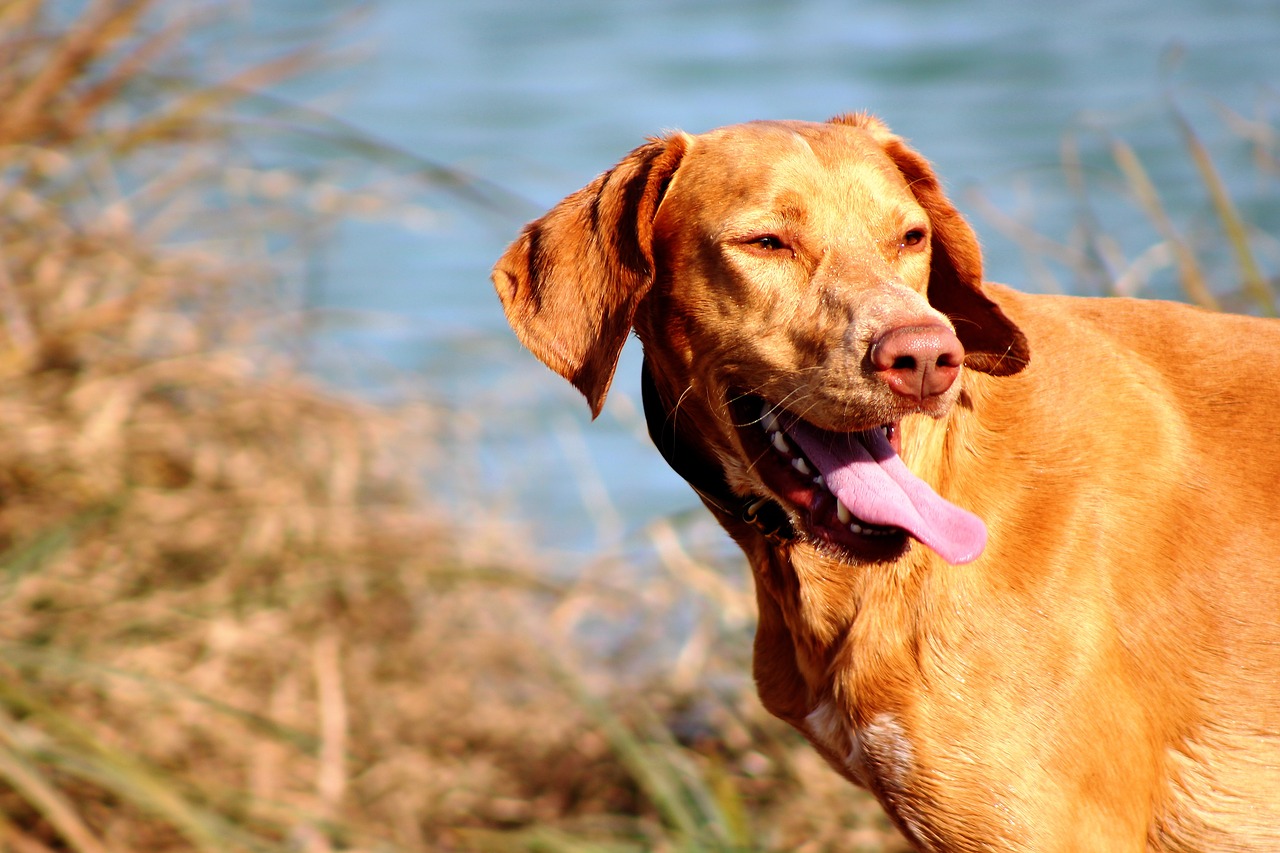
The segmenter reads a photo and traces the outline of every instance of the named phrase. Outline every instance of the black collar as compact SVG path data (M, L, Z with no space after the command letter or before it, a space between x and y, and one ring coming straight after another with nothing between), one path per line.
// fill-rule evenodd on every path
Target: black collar
M647 357L642 362L641 382L643 406L650 437L670 467L686 480L707 506L723 521L746 522L770 540L787 540L794 537L794 531L783 509L773 500L754 495L743 497L734 494L725 480L721 468L702 454L697 443L686 438L677 431L675 413L664 404L657 389Z

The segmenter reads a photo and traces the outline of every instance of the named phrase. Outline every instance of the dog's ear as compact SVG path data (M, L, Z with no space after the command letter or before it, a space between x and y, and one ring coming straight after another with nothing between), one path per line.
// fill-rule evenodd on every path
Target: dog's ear
M966 352L965 364L970 368L995 375L1008 375L1019 371L1029 362L1030 350L1024 334L983 291L981 249L972 228L946 197L929 163L877 119L865 114L835 117L832 122L861 128L870 134L894 162L905 178L918 203L927 211L932 227L932 264L928 293L929 303L949 317Z
M520 340L542 361L573 384L586 398L595 417L603 406L622 349L639 305L653 282L652 231L658 206L687 148L689 137L679 133L636 148L612 169L562 201L544 216L528 225L495 265L492 276L507 318Z

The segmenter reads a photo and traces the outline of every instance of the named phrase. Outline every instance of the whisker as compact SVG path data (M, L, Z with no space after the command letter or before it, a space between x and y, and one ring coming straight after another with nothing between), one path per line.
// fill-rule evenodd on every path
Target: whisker
M673 435L679 436L679 432L676 428L676 419L680 409L687 396L693 392L693 384L689 384L680 394L673 405L671 409L667 414L667 421L666 425L671 427Z

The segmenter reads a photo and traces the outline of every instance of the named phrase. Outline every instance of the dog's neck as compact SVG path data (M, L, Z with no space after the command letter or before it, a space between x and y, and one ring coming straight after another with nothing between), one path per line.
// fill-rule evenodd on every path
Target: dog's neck
M834 700L859 725L895 705L892 687L916 666L914 648L932 629L928 621L937 604L928 598L947 594L948 577L962 578L970 567L948 567L943 560L917 541L897 560L874 563L851 563L840 559L818 545L796 538L780 546L747 529L725 525L746 553L754 571L760 607L760 632L769 632L774 621L786 625L795 667L805 682L802 692L778 679L787 667L767 659L757 661L757 684L766 706L776 715L807 731L806 717L825 701ZM944 420L916 417L903 421L903 452L914 472L937 489L947 491L956 453L968 453L985 439L973 433L977 408L999 393L1002 380L966 370L966 393ZM757 649L778 650L778 642L757 642ZM832 673L841 673L838 684Z
M771 501L762 501L756 496L743 497L733 493L720 466L700 452L698 443L681 435L672 408L662 398L653 377L647 357L643 362L641 375L642 399L649 435L669 466L687 482L724 527L745 523L774 544L794 539L794 530L780 507Z

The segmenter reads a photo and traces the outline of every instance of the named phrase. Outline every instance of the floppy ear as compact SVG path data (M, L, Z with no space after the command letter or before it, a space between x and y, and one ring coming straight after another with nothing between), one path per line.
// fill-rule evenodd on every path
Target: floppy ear
M506 317L521 341L542 361L573 384L586 398L595 417L603 406L622 347L631 328L638 304L646 296L653 279L652 229L658 206L687 148L688 136L677 134L662 140L654 140L636 149L613 168L527 226L494 267L492 279L503 304Z
M928 299L932 305L951 319L966 353L965 366L994 375L1008 375L1020 371L1030 360L1029 346L1022 332L983 291L981 249L972 228L946 197L929 163L877 119L865 114L838 116L831 122L859 127L869 132L898 167L918 202L928 214L933 231L930 281L928 287Z

